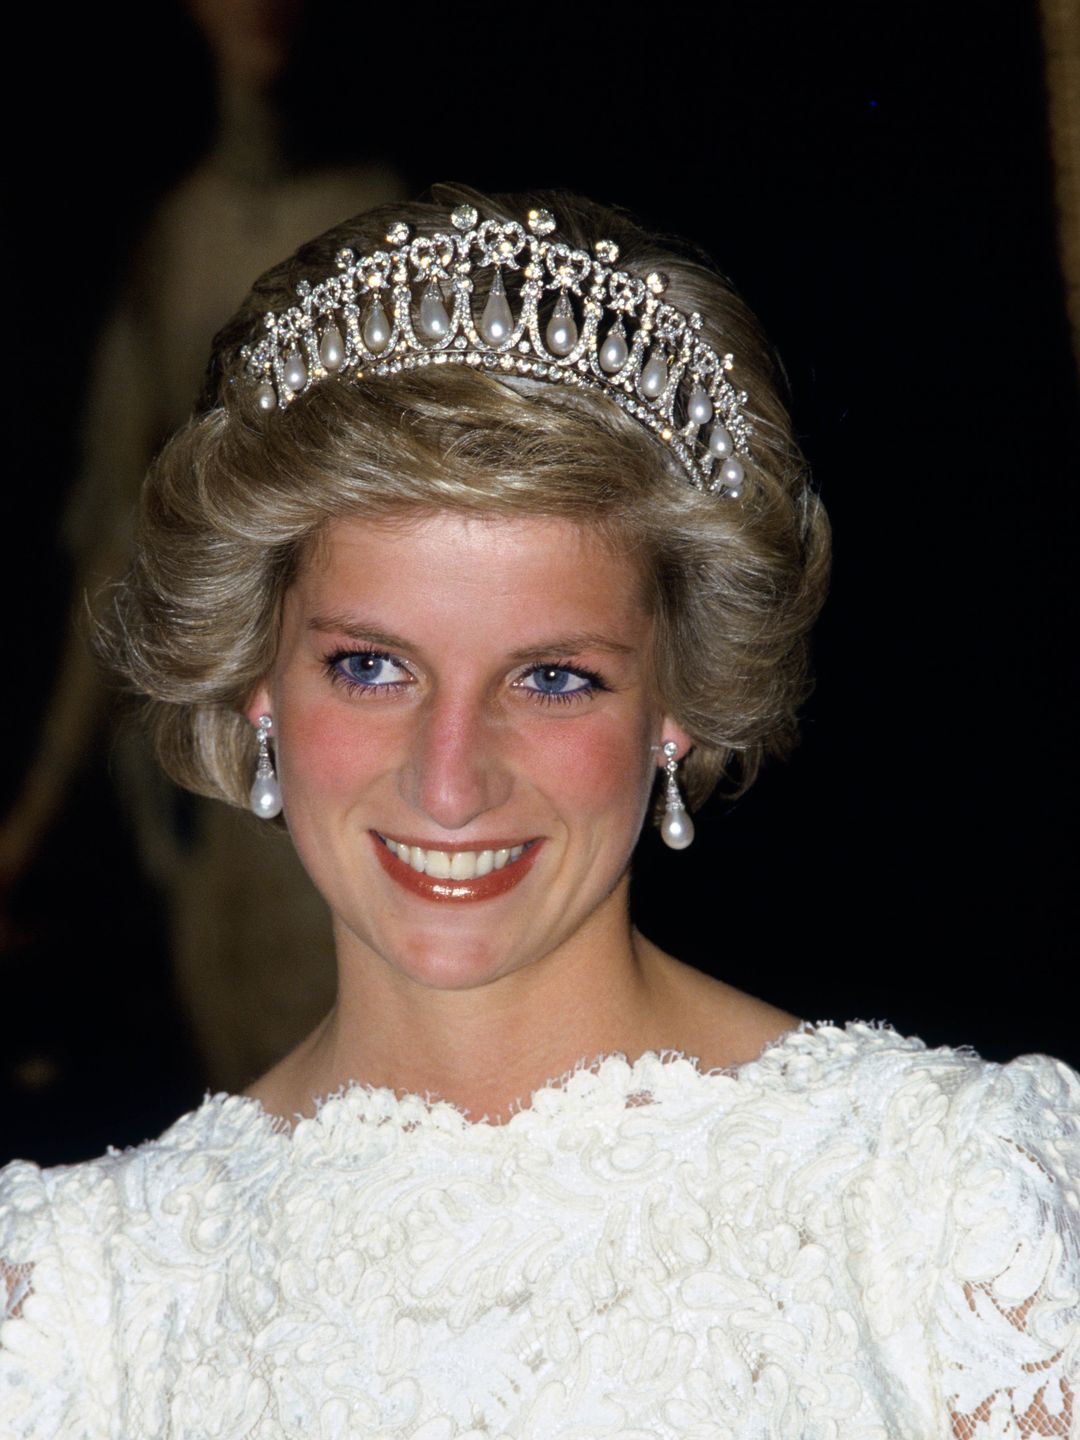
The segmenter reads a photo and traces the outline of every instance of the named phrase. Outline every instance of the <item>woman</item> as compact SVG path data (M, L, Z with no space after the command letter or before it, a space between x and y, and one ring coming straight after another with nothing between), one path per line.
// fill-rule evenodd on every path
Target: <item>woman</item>
M274 819L279 813L333 916L340 972L336 1006L306 1042L238 1096L215 1096L148 1146L56 1172L16 1163L4 1173L1 1243L10 1295L0 1341L0 1415L11 1434L222 1436L1013 1436L1073 1434L1080 1327L1080 1079L1043 1056L1000 1067L864 1025L811 1025L685 967L631 929L626 905L630 853L651 805L674 848L693 839L688 811L722 779L746 785L765 754L786 749L805 684L805 640L824 587L827 537L754 323L723 281L601 208L566 197L482 197L442 190L432 204L367 215L314 242L265 278L217 344L204 411L164 452L147 483L138 556L111 623L113 657L149 704L160 754L174 778Z

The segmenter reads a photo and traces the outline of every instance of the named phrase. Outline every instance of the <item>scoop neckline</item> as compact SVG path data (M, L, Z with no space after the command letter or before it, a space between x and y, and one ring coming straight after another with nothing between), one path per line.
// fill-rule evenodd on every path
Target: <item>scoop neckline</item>
M622 1051L605 1052L589 1060L582 1058L571 1069L539 1086L528 1099L514 1102L506 1119L496 1122L484 1115L474 1119L454 1101L354 1080L315 1100L315 1111L311 1116L297 1115L293 1120L267 1112L259 1098L223 1092L208 1094L190 1119L214 1110L294 1148L330 1136L343 1124L365 1123L411 1131L423 1129L474 1137L509 1135L539 1124L550 1123L569 1113L580 1113L583 1102L621 1101L625 1110L634 1094L648 1094L653 1103L692 1082L710 1088L738 1082L759 1069L767 1070L785 1062L789 1050L798 1049L798 1042L853 1040L861 1032L893 1041L903 1039L888 1022L855 1020L838 1027L832 1020L802 1021L769 1041L755 1058L732 1066L702 1069L698 1058L676 1048L648 1049L631 1062ZM911 1038L903 1043L922 1046L922 1042Z

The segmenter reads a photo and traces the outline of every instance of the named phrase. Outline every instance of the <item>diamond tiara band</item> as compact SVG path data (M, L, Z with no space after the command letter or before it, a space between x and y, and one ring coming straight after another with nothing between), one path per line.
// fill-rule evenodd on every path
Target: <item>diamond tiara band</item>
M731 382L732 354L718 354L701 336L702 318L696 311L686 315L663 300L668 278L655 270L641 280L617 269L618 246L599 239L590 253L547 238L557 226L548 210L530 210L525 224L480 219L473 205L459 205L451 212L452 232L412 238L403 221L389 227L388 248L360 258L349 248L337 253L338 273L318 283L299 282L297 306L265 316L266 334L241 352L261 411L283 408L324 378L387 376L430 365L462 364L500 376L518 375L573 385L605 394L671 450L693 487L737 499L742 489L751 428L743 412L748 396ZM493 271L480 321L473 314L474 276L485 268ZM503 279L507 270L523 272L516 319ZM555 303L545 326L539 318L540 306L551 296Z

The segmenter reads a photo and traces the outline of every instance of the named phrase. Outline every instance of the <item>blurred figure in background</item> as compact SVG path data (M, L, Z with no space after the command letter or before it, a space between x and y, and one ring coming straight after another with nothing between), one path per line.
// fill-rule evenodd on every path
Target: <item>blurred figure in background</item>
M217 126L208 152L161 202L137 249L119 300L100 337L89 383L83 429L84 463L62 521L63 542L71 558L76 602L115 581L125 568L131 541L131 513L148 463L161 443L190 414L211 338L245 293L250 277L308 236L355 212L402 196L403 182L380 163L298 168L289 157L280 101L303 15L299 0L189 0L188 9L211 51L216 86ZM165 902L176 984L188 1014L206 1085L240 1087L310 1028L329 1006L333 995L333 955L328 918L291 848L254 831L226 809L182 793L161 777L138 734L125 734L115 746L113 764L123 810L134 828L140 858ZM76 623L64 640L37 753L0 835L0 871L9 886L27 871L62 808L74 775L108 743L108 695Z

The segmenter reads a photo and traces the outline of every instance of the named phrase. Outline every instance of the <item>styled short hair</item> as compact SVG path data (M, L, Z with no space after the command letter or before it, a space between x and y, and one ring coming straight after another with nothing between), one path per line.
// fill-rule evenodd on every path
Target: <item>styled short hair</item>
M749 786L765 757L789 752L809 683L808 634L824 599L829 559L829 530L781 398L782 373L754 318L728 281L695 254L645 232L620 212L560 192L485 196L462 187L439 186L428 203L382 207L333 228L260 278L234 319L217 336L199 413L167 443L150 470L143 493L134 560L99 628L101 648L128 686L143 696L160 761L175 781L197 792L246 806L256 752L251 728L241 711L274 662L283 600L307 549L333 520L386 518L454 511L490 516L563 518L590 527L639 564L645 603L654 620L655 674L659 699L695 741L681 773L690 805L699 806L720 781L733 793ZM533 379L494 376L462 366L430 367L389 377L318 382L283 411L259 412L240 351L260 334L262 314L294 304L296 282L330 275L340 247L367 254L384 244L388 224L402 219L420 236L446 228L448 210L465 200L489 217L520 220L534 205L550 208L567 243L584 248L605 237L619 244L620 267L638 276L659 268L670 278L665 300L703 316L702 336L720 352L733 351L753 432L741 499L729 500L691 488L668 449L600 394ZM512 304L517 276L506 276Z

